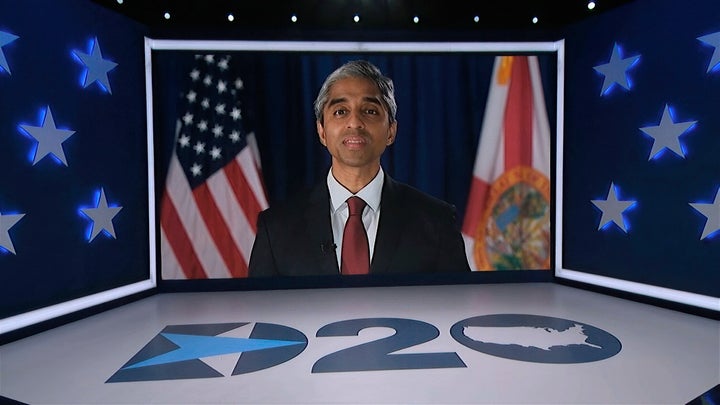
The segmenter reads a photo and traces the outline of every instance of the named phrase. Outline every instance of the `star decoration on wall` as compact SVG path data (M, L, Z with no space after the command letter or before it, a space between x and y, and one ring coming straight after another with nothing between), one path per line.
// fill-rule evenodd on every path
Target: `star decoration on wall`
M52 155L67 167L68 165L62 144L76 132L72 130L57 129L50 107L47 106L45 115L43 121L42 126L39 127L27 125L20 125L20 129L36 140L38 143L33 160L33 166L48 155Z
M711 46L715 48L712 56L707 68L707 73L713 70L720 64L720 31L715 33L699 37L697 39L706 44Z
M650 160L657 156L662 150L666 148L684 158L685 156L679 141L679 137L689 130L697 121L689 121L676 123L672 119L669 106L666 105L660 122L658 126L644 127L639 129L653 138L653 145L648 160Z
M700 239L704 239L717 232L720 231L720 189L719 187L713 203L709 204L701 203L690 203L688 204L707 218L702 235L701 235Z
M640 55L624 58L620 54L620 47L615 43L610 60L607 64L595 66L594 69L605 76L600 94L601 96L608 93L610 88L617 84L630 91L630 84L627 75L627 71L633 67L639 59Z
M96 81L100 87L110 93L112 93L108 76L108 72L116 67L119 64L103 58L98 40L95 38L93 43L91 46L91 53L87 54L76 50L72 53L85 65L86 69L85 76L83 82L83 87L86 88Z
M14 41L20 37L6 32L0 31L0 71L4 70L9 74L11 73L8 62L7 62L6 58L2 49L3 46L8 44Z
M104 190L104 188L101 188L101 193L96 208L87 208L81 209L81 212L91 219L93 222L91 233L89 239L91 243L100 232L104 231L114 239L116 239L116 236L112 220L118 214L122 207L109 207L107 201Z
M611 222L613 222L627 234L627 228L622 213L628 209L636 203L636 201L628 200L618 200L616 190L614 183L611 183L611 185L605 200L590 200L596 207L602 211L602 215L598 229L598 230L603 228Z
M0 214L0 250L4 249L8 251L13 254L16 254L13 243L11 239L9 234L9 230L21 219L26 215L24 214Z

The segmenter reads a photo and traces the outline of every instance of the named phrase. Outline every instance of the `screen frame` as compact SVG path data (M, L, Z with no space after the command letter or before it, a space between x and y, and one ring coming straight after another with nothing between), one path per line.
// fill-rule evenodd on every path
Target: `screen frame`
M554 53L557 59L556 77L558 84L555 94L557 105L556 124L559 131L563 122L564 40L537 42L357 42L337 41L333 42L311 41L199 40L148 39L146 53L151 55L151 51L188 51L211 52L222 51L336 53L476 53L509 54ZM240 278L236 279L181 280L165 280L158 274L160 292L223 290L235 289L244 290L379 286L476 283L481 282L522 282L553 281L553 263L548 271L531 270L508 272L473 272L474 274L437 277L407 275L403 277L391 276L387 277L370 275L354 277L350 279L339 276L274 277L267 279ZM152 109L153 101L151 93L146 101L148 108L148 117L154 117ZM146 64L148 79L152 76L152 58L148 57ZM147 130L152 131L153 126L149 125ZM158 262L157 271L161 268Z

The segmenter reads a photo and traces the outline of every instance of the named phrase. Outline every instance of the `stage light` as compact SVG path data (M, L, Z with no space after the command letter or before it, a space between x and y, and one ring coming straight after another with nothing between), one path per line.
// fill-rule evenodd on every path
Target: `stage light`
M593 10L595 8L596 4L594 1L589 1L587 5L587 7L589 10Z
M298 20L298 18L296 14L292 14L290 20L292 21L290 22L296 23Z
M416 24L419 23L420 20L418 16L414 16L413 18L413 22Z
M538 17L534 17L533 16L532 21L533 24L537 24L539 20Z
M355 14L353 18L353 20L356 24L357 23L360 21L360 16L357 14Z
M227 17L228 21L233 22L234 20L234 16L231 12Z
M164 15L164 19L168 20L172 17L171 16L169 12L165 12Z

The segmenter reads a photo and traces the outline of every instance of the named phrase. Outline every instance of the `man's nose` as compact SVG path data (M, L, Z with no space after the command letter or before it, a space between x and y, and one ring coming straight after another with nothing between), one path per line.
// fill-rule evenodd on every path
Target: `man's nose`
M364 128L364 123L362 115L360 111L352 111L354 112L349 112L349 116L347 122L347 127L350 128Z

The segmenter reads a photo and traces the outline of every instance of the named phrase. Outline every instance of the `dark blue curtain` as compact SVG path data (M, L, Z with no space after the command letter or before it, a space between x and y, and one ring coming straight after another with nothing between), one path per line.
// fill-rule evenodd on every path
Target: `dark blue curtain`
M391 176L456 205L460 221L465 209L495 54L483 53L368 53L224 52L231 55L235 66L239 66L248 98L243 110L243 118L248 128L253 128L257 136L270 204L281 201L324 178L330 165L329 156L318 140L312 104L325 77L347 60L366 59L377 65L395 84L398 107L398 135L395 144L388 148L382 160L383 167ZM158 193L162 190L165 173L173 142L175 122L184 112L178 110L178 99L197 51L153 51L156 143L158 147ZM554 53L538 54L544 82L548 113L551 118L555 116L556 57Z

